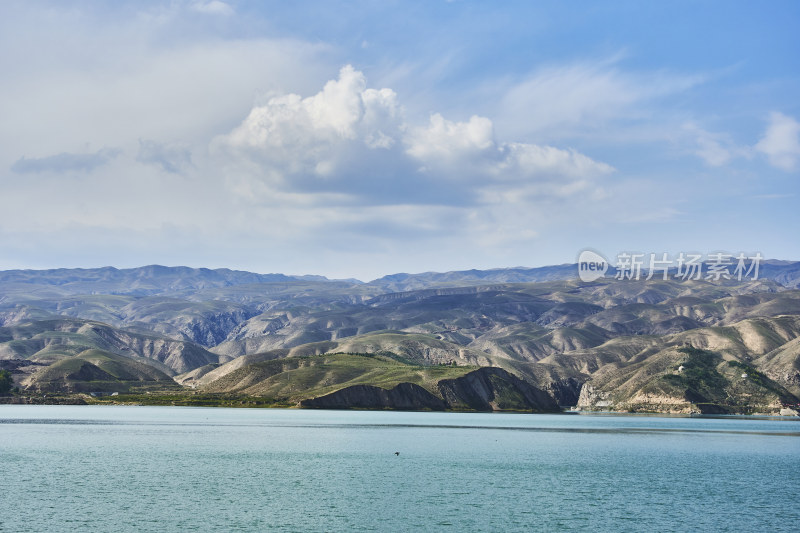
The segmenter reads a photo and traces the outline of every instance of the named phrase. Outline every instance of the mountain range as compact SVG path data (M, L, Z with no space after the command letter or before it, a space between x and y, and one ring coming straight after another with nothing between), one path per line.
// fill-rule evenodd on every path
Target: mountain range
M583 409L672 412L779 412L797 405L800 389L800 262L766 261L757 280L616 280L612 272L591 283L577 280L577 265L389 275L369 282L203 268L150 266L130 269L97 268L0 271L0 368L11 370L21 398L115 392L120 400L145 401L156 392L190 404L193 397L258 398L282 405L325 407L552 410L556 404Z

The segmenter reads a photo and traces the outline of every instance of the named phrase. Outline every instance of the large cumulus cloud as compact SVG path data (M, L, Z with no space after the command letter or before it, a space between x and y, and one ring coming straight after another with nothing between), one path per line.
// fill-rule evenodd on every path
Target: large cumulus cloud
M273 97L264 104L254 107L238 127L212 142L212 151L244 164L229 172L242 173L279 190L309 193L338 192L348 196L386 203L477 203L496 196L487 192L531 191L557 187L562 193L581 189L574 184L585 184L597 177L612 172L612 167L571 149L496 140L492 120L474 115L462 121L448 119L437 113L432 114L427 123L415 124L407 120L398 96L391 88L369 89L365 75L348 65L342 68L337 79L327 82L321 91L309 97L292 94Z

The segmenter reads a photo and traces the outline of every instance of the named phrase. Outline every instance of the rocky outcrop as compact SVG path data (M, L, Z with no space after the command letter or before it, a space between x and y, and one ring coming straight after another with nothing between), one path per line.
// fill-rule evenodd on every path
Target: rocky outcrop
M207 347L215 346L225 341L230 333L238 326L253 316L254 312L247 312L243 309L236 309L229 311L210 314L191 320L179 327L179 332L190 341L194 342Z
M535 387L501 368L480 368L460 378L443 380L438 383L438 389L450 409L466 409L480 411L507 410L558 411L558 406L554 398L544 391Z
M553 381L546 386L545 390L552 395L560 406L574 406L578 405L581 390L584 382L572 376L567 378Z
M554 398L544 391L533 386L502 369L496 368L481 368L459 378L442 380L436 385L441 398L418 385L410 383L401 383L390 390L368 385L354 385L320 397L301 401L299 406L309 408L354 409L443 410L447 409L483 411L510 410L545 412L557 412L559 408Z
M577 407L584 408L609 407L611 404L608 392L599 391L589 383L584 383L580 390Z

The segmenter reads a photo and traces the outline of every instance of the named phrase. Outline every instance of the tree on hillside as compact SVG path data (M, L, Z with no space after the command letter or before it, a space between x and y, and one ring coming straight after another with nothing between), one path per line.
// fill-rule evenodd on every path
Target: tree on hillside
M11 373L7 370L0 370L0 395L8 394L11 390L13 386L13 379Z

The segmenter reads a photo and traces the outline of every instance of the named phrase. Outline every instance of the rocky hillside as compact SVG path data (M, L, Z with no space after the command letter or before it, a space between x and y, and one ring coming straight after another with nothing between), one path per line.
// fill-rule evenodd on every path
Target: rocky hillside
M800 291L796 287L800 272L799 263L767 262L761 279L744 281L618 280L606 277L588 284L575 279L574 264L543 268L394 275L365 284L353 280L335 281L306 276L260 275L231 271L158 267L121 270L112 269L0 272L0 362L13 371L18 384L41 367L74 357L90 348L138 360L170 376L188 389L213 394L244 394L310 400L273 387L265 369L335 352L388 355L393 362L415 368L500 369L553 396L563 406L581 405L585 409L696 410L712 404L727 412L757 408L772 413L779 404L793 404L800 395ZM672 377L685 358L680 349L694 349L713 354L718 390L712 395ZM319 399L352 386L379 387L353 390L390 403L386 392L405 382L417 385L446 403L442 390L411 379L394 383L337 381L335 390L308 383ZM741 373L764 377L741 382ZM286 366L279 374L299 372ZM736 364L747 368L735 376Z
M582 388L578 404L578 408L587 409L684 413L707 413L716 414L739 413L776 413L785 405L797 403L798 399L785 388L749 364L733 359L724 359L719 353L690 347L665 349L650 357L645 364L634 363L615 370L609 369L598 373Z
M298 402L303 407L326 408L356 408L421 410L513 410L541 412L558 410L558 405L552 396L502 369L448 366L412 365L389 355L331 354L319 356L295 357L258 362L243 366L212 380L202 387L205 392L243 393L254 396L264 396Z
M52 316L44 320L20 321L16 324L0 328L0 359L23 359L43 363L49 363L73 356L88 349L98 349L124 356L144 359L144 363L149 364L170 375L187 371L211 363L225 362L230 359L210 352L201 347L188 342L118 329L103 323L87 320Z
M178 388L177 384L168 375L149 365L136 360L99 350L89 349L68 358L62 359L33 373L21 383L26 389L41 393L124 393L133 390L161 390Z

